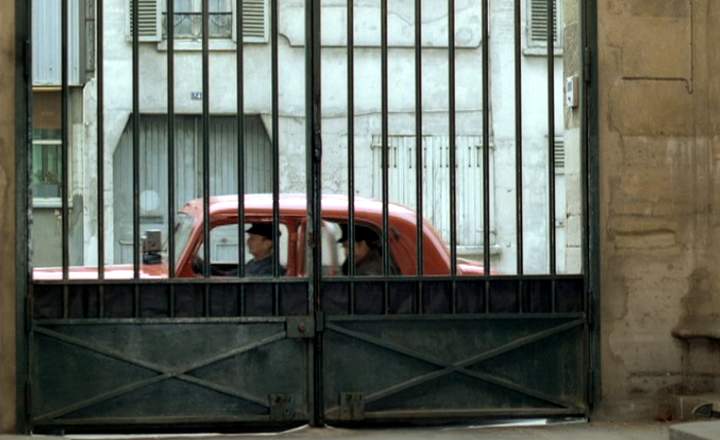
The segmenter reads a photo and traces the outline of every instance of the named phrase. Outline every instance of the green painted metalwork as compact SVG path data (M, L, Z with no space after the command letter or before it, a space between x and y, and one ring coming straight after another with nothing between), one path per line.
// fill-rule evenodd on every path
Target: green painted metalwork
M382 421L422 419L470 419L492 415L516 416L525 415L586 415L584 354L586 335L584 329L585 320L582 314L564 316L464 315L361 317L357 316L330 316L323 336L325 353L325 416L328 421L358 420L358 416L347 418L347 396L362 394L362 411L354 410L353 414L363 413L362 418Z
M208 319L190 320L94 320L90 322L36 321L33 327L31 346L33 362L32 369L33 382L32 424L37 428L77 425L121 426L128 423L179 424L198 423L283 422L304 423L308 421L305 342L287 338L284 318L264 319ZM278 416L278 396L283 396L282 417Z
M322 279L319 264L319 234L309 238L313 270L306 279L251 280L234 278L149 280L70 280L27 283L27 193L18 198L19 237L25 242L18 247L18 387L28 392L19 399L20 431L26 415L33 430L185 430L224 426L234 429L260 425L273 427L311 423L454 421L491 417L587 415L598 388L597 369L590 368L599 361L597 311L597 80L586 83L584 132L586 173L586 273L582 275L488 275L475 277L341 277ZM308 122L307 141L309 232L320 230L320 172L322 163L320 89L320 1L307 1L306 25L313 30L306 45ZM596 77L595 1L583 2L584 63ZM19 140L26 145L29 138L29 86L26 76L17 82L28 94L18 98L17 111L28 118L18 123ZM261 294L267 286L275 295L270 307L254 312L247 299L254 289ZM27 157L18 154L18 188L27 188ZM17 1L19 23L30 21L29 9L24 1ZM362 303L379 292L380 313ZM18 44L24 47L28 29L18 26ZM333 311L327 298L342 306ZM292 295L303 300L288 306Z

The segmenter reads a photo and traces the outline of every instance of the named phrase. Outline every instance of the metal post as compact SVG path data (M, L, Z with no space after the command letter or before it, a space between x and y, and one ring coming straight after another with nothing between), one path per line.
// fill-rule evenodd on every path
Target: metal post
M556 274L556 254L555 211L555 143L554 78L554 42L556 25L554 4L555 0L547 0L548 16L547 44L548 94L548 185L549 205L548 209L549 249L549 272L552 276ZM551 291L552 312L556 311L556 284L555 279L553 276Z
M68 72L69 67L68 58L68 0L61 0L61 123L62 140L61 161L61 207L62 211L61 224L62 261L63 299L63 317L68 318L68 307L69 295L67 283L69 275L69 181L68 171L69 163L68 151L70 147L69 136L69 95Z
M423 132L422 124L423 122L422 89L422 0L415 0L415 75L415 146L416 178L416 224L417 228L416 241L417 274L419 278L417 286L417 292L416 309L418 314L423 314L423 284L422 277L424 273L424 231L423 208Z
M245 186L245 153L244 96L244 44L243 9L243 0L237 0L236 7L236 36L237 40L236 53L236 88L237 110L236 116L237 126L237 192L238 214L238 265L237 276L241 278L245 276L245 242L244 238L245 212L244 206ZM243 316L245 312L245 284L241 282L238 286L238 315Z
M272 234L274 244L279 243L279 236L278 231L280 222L279 209L279 83L278 60L278 0L271 0L271 56L272 110L272 195L273 199L272 216ZM273 283L273 314L279 314L279 287L277 283ZM274 251L272 257L272 263L273 267L272 274L275 279L279 276L279 252Z
M388 176L388 83L388 0L381 0L381 116L382 158L381 162L382 172L382 220L383 224L382 233L383 265L383 274L386 278L384 282L383 290L384 304L384 314L388 313L388 304L389 298L387 277L389 274L389 255L390 251L388 243L389 217L388 219L389 199Z
M167 2L166 20L167 32L167 70L168 74L167 81L167 119L168 179L168 259L169 278L176 278L176 255L174 229L175 225L176 196L175 191L175 103L174 90L175 86L174 75L174 23L175 13L174 0ZM176 300L175 285L171 283L169 287L169 316L174 318Z
M349 307L349 312L351 315L355 313L355 258L354 254L355 244L355 212L354 198L355 190L354 169L355 165L354 152L354 38L354 9L353 0L347 0L347 80L348 84L347 88L348 110L348 205L349 213L348 234L348 274L351 278L350 284Z
M132 135L133 165L132 176L133 198L132 202L133 208L133 279L140 279L140 265L141 261L140 248L140 211L139 194L140 176L139 169L140 165L139 154L140 109L139 96L139 19L138 0L131 0L132 4L132 95L132 106L133 110L132 117L133 137ZM139 284L134 283L133 315L137 318L140 313L140 305Z
M489 187L490 177L489 159L490 139L490 114L489 57L489 4L488 0L482 0L482 60L483 78L482 78L483 114L483 187L483 253L485 284L484 292L485 298L484 303L485 311L489 313L490 295L490 284L489 277L491 272L490 253L490 191Z
M450 230L450 245L451 267L450 274L452 278L451 285L451 313L456 313L457 301L456 277L457 275L457 243L456 194L457 190L456 183L456 122L455 75L455 0L448 0L448 79L449 85L448 89L449 95L449 165Z
M321 189L321 168L322 154L321 119L322 115L321 104L321 51L320 47L321 27L321 11L320 0L305 0L305 32L306 42L305 46L306 124L306 169L308 193L307 202L307 240L309 244L310 271L308 294L309 314L317 316L322 312L320 300L321 292ZM322 426L324 416L322 403L323 389L323 366L322 362L323 344L322 336L317 335L308 349L311 368L308 376L311 392L309 393L310 423L314 426Z
M516 267L518 278L517 294L518 298L518 312L523 313L523 290L524 288L522 276L524 272L523 215L523 153L522 148L523 144L522 119L522 45L521 28L522 24L521 9L521 0L515 0L514 5L515 80L515 157L516 177L515 181L516 193Z

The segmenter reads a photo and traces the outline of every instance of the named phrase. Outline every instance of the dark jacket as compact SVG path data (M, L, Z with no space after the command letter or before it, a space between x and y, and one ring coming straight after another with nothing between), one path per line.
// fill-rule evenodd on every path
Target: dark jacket
M271 254L268 257L258 260L253 259L247 262L245 268L245 276L273 276L273 258ZM279 265L279 275L284 276L286 272L285 268Z

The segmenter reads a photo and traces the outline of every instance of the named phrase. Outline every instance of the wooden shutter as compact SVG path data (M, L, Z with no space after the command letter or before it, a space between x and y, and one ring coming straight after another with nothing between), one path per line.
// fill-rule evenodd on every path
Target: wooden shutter
M268 20L267 13L267 0L243 0L242 10L242 21L243 41L248 42L267 42L267 25ZM234 14L233 35L233 39L237 41L237 28L236 24L237 16L237 12L233 9ZM236 5L235 0L232 5Z
M530 5L529 30L529 40L531 45L536 46L545 46L547 43L547 34L549 26L548 4L548 0L529 0ZM558 4L557 0L553 0L553 13L554 17L553 36L554 42L557 46L558 42Z
M149 41L156 42L161 40L160 17L160 2L163 0L127 0L128 4L128 39L132 40L134 28L133 15L133 6L136 2L138 6L139 41Z

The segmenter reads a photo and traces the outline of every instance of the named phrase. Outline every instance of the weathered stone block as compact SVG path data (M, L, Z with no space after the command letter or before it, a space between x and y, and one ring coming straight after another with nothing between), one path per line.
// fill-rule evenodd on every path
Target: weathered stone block
M624 80L616 83L611 92L610 102L608 111L613 129L624 135L692 136L694 132L694 102L684 83L676 81L652 81Z

